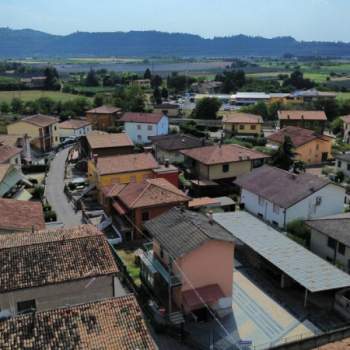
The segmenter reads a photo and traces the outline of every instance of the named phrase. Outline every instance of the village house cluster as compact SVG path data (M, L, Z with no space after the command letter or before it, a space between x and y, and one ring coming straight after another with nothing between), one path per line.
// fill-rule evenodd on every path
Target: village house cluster
M294 336L315 336L328 327L350 321L350 223L348 189L345 179L350 177L350 154L334 152L334 137L329 131L325 111L279 110L277 125L267 127L262 116L240 112L224 112L218 131L205 139L176 130L174 105L163 105L148 113L123 112L119 107L100 106L88 111L81 118L62 120L57 116L37 115L22 118L7 126L7 135L0 136L0 347L38 349L52 348L120 349L157 349L153 327L175 334L195 348L211 333L229 344L258 346L264 343L279 344ZM61 198L70 212L81 216L80 225L71 226L66 213L48 201L52 184L49 179L51 171L62 172ZM258 95L238 93L232 97L240 105L252 104L257 100L314 98L307 95ZM240 140L267 138L264 147L248 147L242 142L230 142L232 138ZM343 116L344 142L350 143L350 116ZM322 171L323 167L332 167L344 177L333 178ZM214 330L213 324L229 331L225 336ZM287 169L275 160L289 160ZM133 83L148 87L149 81L143 80Z

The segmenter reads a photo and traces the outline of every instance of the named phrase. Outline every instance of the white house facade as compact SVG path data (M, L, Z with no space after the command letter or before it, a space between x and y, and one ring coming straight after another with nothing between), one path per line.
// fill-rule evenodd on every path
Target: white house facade
M85 136L92 131L92 126L93 125L88 122L80 120L67 120L67 121L60 123L59 127L60 133L60 140L65 139L71 137L75 138L83 136Z
M132 141L136 144L147 144L151 142L150 137L156 136L167 135L169 130L169 121L167 115L156 115L145 113L141 114L136 114L136 118L133 118L134 113L127 113L121 120L124 124L124 130Z

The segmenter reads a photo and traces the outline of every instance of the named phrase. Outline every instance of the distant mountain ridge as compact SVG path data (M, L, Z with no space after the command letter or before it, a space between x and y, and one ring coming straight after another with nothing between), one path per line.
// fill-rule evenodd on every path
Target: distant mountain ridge
M153 31L107 32L96 33L84 32L78 32L63 36L50 34L30 29L15 30L7 28L0 28L0 58L44 57L94 56L98 57L107 56L128 56L143 57L158 56L197 57L201 56L212 57L251 56L281 56L286 53L298 56L320 56L341 57L350 56L350 43L337 42L297 41L291 37L278 37L270 39L259 37L252 37L244 35L238 35L226 37L216 37L212 39L206 39L197 35L181 33L169 33Z

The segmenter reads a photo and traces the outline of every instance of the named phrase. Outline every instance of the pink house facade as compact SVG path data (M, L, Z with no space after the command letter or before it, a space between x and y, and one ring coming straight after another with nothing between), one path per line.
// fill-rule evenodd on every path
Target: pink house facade
M158 297L169 313L180 312L185 315L191 314L201 319L206 319L210 313L214 312L219 315L231 309L232 303L234 247L232 235L215 223L205 215L178 208L174 208L157 218L146 223L146 227L149 233L153 238L153 244L148 246L148 250L141 256L141 279Z

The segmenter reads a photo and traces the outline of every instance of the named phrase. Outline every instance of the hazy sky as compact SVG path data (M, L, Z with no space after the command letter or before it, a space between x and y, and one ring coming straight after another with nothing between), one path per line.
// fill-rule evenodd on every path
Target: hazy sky
M106 31L157 30L171 32L187 32L201 35L207 37L231 35L236 34L259 35L267 37L290 35L300 40L338 40L350 42L350 0L0 0L0 27L23 28L31 28L57 34L65 34L77 31Z

